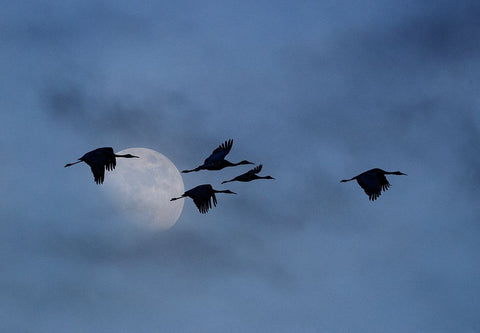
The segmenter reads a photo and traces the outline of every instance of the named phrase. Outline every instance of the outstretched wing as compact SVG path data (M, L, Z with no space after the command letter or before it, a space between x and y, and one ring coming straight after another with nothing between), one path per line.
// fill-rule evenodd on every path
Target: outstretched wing
M212 206L211 198L212 199L215 207L217 202L212 188L210 184L203 184L205 185L200 185L196 187L185 192L184 196L188 196L191 197L197 207L202 214L207 213Z
M233 143L233 139L229 139L222 144L218 146L204 162L205 165L217 163L219 161L223 160L230 151L232 147Z
M91 165L91 170L94 176L95 183L98 184L103 184L104 181L105 169L103 166L97 166Z
M103 154L104 158L105 167L107 171L110 171L115 169L116 165L116 160L114 151L112 147L104 147L98 149L101 154Z
M249 181L255 179L255 175L261 171L262 167L261 163L260 165L259 165L244 173L237 177L236 176L237 180L244 181Z
M369 197L369 200L373 201L377 199L381 194L382 190L385 191L390 187L390 184L384 175L380 173L367 172L363 174L356 177L357 181L364 191Z
M259 164L259 165L248 171L248 173L256 174L260 172L262 169L262 164Z
M85 154L81 159L82 160L89 165L94 176L94 179L97 184L102 184L104 181L105 169L110 170L114 170L116 163L113 148L109 147L102 147L104 148L99 148Z
M213 200L213 205L216 206L217 202L215 195L216 194L212 194L211 196L206 197L202 196L192 198L195 204L201 213L203 214L207 213L210 208L212 208L212 198Z
M237 177L236 178L237 180L242 181L250 181L255 179L256 177L257 176L254 176L262 170L262 165L260 164L252 169Z
M206 199L196 197L198 198L193 198L193 200L195 204L201 213L203 214L208 212L209 208L211 208L211 202L210 198L206 198Z

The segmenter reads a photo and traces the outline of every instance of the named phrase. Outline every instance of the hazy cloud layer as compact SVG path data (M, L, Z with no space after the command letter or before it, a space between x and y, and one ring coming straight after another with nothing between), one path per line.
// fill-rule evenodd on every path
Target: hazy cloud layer
M210 332L293 332L426 332L480 332L479 207L480 146L478 13L478 2L424 1L389 1L255 2L177 2L173 3L81 2L72 0L61 4L28 2L6 5L0 14L0 65L3 73L0 148L4 157L1 169L0 257L3 267L0 279L0 330L11 332L94 331L111 332L193 331ZM248 169L244 167L183 175L186 188L205 183L239 192L237 196L218 196L218 207L201 216L188 198L176 227L163 233L145 231L120 214L101 186L95 185L85 164L66 170L62 167L95 147L147 147L165 154L181 169L196 167L220 142L233 137L232 162L247 159L261 164L277 180L219 185ZM341 178L351 177L372 167L405 171L409 176L390 176L391 188L372 204L355 183L339 184Z

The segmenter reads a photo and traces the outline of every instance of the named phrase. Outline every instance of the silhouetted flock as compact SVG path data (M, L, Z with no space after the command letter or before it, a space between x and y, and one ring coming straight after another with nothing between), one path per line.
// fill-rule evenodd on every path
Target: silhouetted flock
M103 184L104 180L105 170L109 171L115 169L116 163L116 157L129 158L139 158L130 154L121 155L115 154L113 148L109 147L101 147L86 153L75 162L66 164L65 168L84 161L87 165L89 165L94 176L94 179L97 184ZM399 171L389 172L378 168L374 168L349 179L344 179L340 182L347 182L355 179L368 196L370 201L374 201L381 195L382 191L385 191L391 186L385 175L407 175ZM225 158L232 148L233 142L231 138L220 145L205 159L203 164L191 170L183 170L182 173L196 172L202 170L220 170L224 168L254 163L244 160L237 163L233 163L225 159ZM180 197L172 198L171 201L189 197L193 200L200 213L207 213L212 206L216 206L217 202L215 193L222 193L237 194L229 190L216 190L209 184L204 184L195 187L183 193ZM262 164L259 165L248 171L230 180L223 181L222 184L235 181L244 182L249 182L258 179L275 179L270 176L260 176L256 175L262 170Z

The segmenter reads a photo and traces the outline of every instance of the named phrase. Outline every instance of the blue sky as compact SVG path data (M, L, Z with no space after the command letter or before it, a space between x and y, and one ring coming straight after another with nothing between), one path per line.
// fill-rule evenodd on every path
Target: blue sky
M1 130L2 174L0 225L0 330L12 332L141 332L164 331L189 332L480 332L479 199L480 158L479 59L480 6L474 1L338 1L174 2L81 1L4 2L0 16ZM233 137L232 162L244 159L263 164L264 172L277 180L227 184L238 196L218 196L219 206L202 216L188 199L178 224L166 233L140 229L112 205L104 188L94 183L86 165L67 171L62 166L95 147L148 147L168 156L180 170L197 166L216 146ZM408 177L389 177L392 187L372 204L356 184L338 182L373 167L406 172ZM249 169L245 167L183 175L186 189L206 182L225 189L220 183Z

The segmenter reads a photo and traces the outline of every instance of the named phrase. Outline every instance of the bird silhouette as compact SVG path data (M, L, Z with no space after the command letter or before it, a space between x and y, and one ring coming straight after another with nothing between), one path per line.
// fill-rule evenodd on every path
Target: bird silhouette
M390 174L395 175L407 175L399 171L390 172L377 168L375 168L364 172L350 179L341 180L341 182L346 182L354 180L358 183L369 197L369 200L373 201L377 199L381 194L382 190L385 191L390 187L390 184L385 176Z
M102 147L88 152L78 159L78 161L76 162L66 164L64 167L68 167L74 165L78 163L84 162L89 165L94 176L94 179L97 184L103 184L104 180L105 168L107 171L114 170L116 165L116 157L131 158L138 158L140 157L129 154L121 155L115 154L113 148L109 147Z
M192 198L195 204L199 210L201 214L207 213L210 208L212 208L212 198L213 200L213 205L216 206L217 202L216 198L215 193L224 193L237 194L229 190L214 190L210 184L203 184L205 185L200 185L193 188L187 191L181 196L176 198L173 198L169 201L172 201L187 197Z
M233 163L225 159L226 155L230 152L233 144L233 140L231 139L226 141L215 149L208 158L206 158L203 164L199 166L194 169L188 170L183 170L182 173L187 173L195 171L206 170L220 170L226 167L230 167L245 164L255 164L246 160L237 163Z
M258 176L257 173L259 173L262 169L262 165L260 164L254 168L230 180L224 181L223 180L222 184L235 181L246 182L247 182L258 179L276 179L270 176Z

